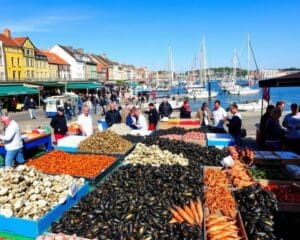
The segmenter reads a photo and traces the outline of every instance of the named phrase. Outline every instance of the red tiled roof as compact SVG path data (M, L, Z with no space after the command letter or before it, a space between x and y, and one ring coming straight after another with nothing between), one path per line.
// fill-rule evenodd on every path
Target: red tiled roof
M48 60L48 63L52 64L65 65L70 65L67 62L54 53L47 51L43 51L43 53L47 56Z
M39 49L35 49L35 55L44 56L48 56L40 50Z
M4 34L0 34L0 41L4 42L3 43L3 45L17 47L19 47L18 43L11 38L6 37Z
M27 37L14 37L16 38L12 38L20 47L23 46L24 42L26 41Z

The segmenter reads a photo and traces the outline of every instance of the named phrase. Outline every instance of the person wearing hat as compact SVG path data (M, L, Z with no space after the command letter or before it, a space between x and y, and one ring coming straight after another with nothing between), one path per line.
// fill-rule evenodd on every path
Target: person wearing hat
M200 121L200 127L206 127L210 125L211 125L211 121L212 115L211 111L210 111L206 102L203 102L202 107L197 111L196 118L198 118Z
M67 127L67 123L66 119L64 115L64 108L62 107L58 107L57 110L57 115L52 118L50 124L50 125L54 130L55 143L57 144L57 141L60 139L65 137L68 129Z
M1 116L1 121L4 125L4 130L5 134L4 135L0 135L0 139L4 144L5 150L6 148L5 162L5 166L8 167L12 167L13 165L13 161L14 159L20 164L25 162L23 154L23 143L19 126L16 121L15 121L10 117L6 115Z

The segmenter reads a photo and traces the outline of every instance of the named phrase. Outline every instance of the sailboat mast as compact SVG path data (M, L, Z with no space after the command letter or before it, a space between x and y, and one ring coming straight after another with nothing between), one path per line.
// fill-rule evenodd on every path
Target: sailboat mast
M247 72L248 84L250 87L250 35L248 34L247 50L247 55L248 53L247 60L248 58Z
M237 51L238 50L234 49L233 64L233 83L236 84L237 72L237 63L238 65L237 60Z
M203 60L202 58L203 64L202 63L203 67L203 85L205 88L207 81L207 75L206 70L207 66L206 59L206 49L205 42L205 38L203 35L202 44L202 53L203 57L202 55Z

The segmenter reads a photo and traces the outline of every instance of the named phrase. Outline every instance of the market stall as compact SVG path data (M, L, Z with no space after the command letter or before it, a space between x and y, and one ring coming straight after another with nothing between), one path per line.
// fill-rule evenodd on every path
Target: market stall
M24 151L32 149L38 147L44 147L46 151L51 151L52 149L51 133L34 133L30 132L32 133L25 133L22 135L23 139L23 143L24 145L23 147ZM6 151L3 144L1 142L0 145L0 154L4 157L6 153Z
M65 209L63 215L55 222L47 222L47 230L51 236L45 235L39 239L49 239L57 234L73 235L88 239L98 238L104 239L208 239L285 239L295 226L292 221L297 218L289 217L289 224L283 224L283 213L295 214L298 210L299 202L298 182L291 179L279 182L276 175L272 181L268 179L259 179L254 166L256 153L248 148L240 148L231 146L220 149L213 146L201 146L198 141L200 136L207 136L198 129L188 129L176 127L156 131L149 136L144 136L137 141L137 136L119 135L115 132L125 133L116 128L94 134L80 142L78 149L80 153L72 154L56 151L51 152L30 160L27 164L53 176L63 176L67 173L75 177L83 177L95 185L87 196L83 196L80 202L69 209ZM283 189L289 189L284 196ZM287 231L282 231L283 225Z

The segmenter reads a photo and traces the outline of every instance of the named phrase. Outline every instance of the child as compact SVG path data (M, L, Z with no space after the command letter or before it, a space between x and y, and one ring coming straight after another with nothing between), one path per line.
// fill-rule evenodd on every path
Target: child
M147 128L151 131L155 130L159 119L159 114L155 107L156 106L152 103L151 103L147 106L149 106L149 111L145 112L150 116L148 116L149 124L149 128Z

